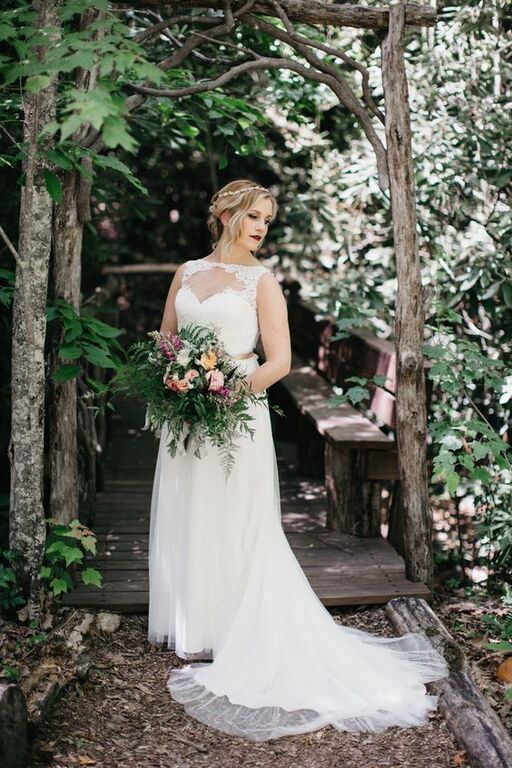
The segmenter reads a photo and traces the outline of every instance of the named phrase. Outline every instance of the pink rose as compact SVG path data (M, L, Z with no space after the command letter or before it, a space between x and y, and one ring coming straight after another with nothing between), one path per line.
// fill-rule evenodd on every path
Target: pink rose
M208 388L211 391L218 391L224 384L224 375L219 369L214 369L207 371L205 377L207 380L209 385Z
M164 385L172 391L176 391L178 390L177 385L177 381L171 378L172 377L166 377L168 378L164 378Z
M177 387L177 391L182 392L186 392L189 388L187 381L184 379L179 379L176 383Z
M195 369L190 369L185 372L184 377L183 377L185 381L187 381L189 388L193 388L193 379L194 379L200 375L198 371Z

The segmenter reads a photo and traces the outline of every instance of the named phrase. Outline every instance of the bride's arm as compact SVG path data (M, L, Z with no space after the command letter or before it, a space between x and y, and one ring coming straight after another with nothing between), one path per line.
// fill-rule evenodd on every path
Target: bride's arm
M256 369L246 376L245 380L253 392L259 393L288 374L291 367L291 345L288 318L287 304L280 285L275 276L267 272L260 277L257 287L257 307L261 339L266 361Z
M160 329L160 333L165 334L169 333L173 334L177 334L177 319L175 309L175 300L176 294L181 285L182 275L185 265L186 264L182 264L176 269L168 293Z

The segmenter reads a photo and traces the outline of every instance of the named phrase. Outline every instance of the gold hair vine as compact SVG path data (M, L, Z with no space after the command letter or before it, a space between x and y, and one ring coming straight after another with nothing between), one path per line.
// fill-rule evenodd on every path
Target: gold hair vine
M268 192L269 191L265 188L260 186L252 186L254 187L249 187L238 190L224 192L219 194L218 197L229 196L235 194L240 194L247 191L258 189Z

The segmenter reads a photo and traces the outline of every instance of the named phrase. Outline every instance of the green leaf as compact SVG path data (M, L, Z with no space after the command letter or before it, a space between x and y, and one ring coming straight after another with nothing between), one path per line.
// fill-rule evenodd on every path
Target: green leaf
M454 494L458 487L460 480L458 473L453 471L446 472L446 481L448 492L452 495Z
M106 146L113 149L119 146L129 152L135 150L139 144L129 133L123 121L117 117L109 117L104 122L102 128L103 139Z
M80 347L76 345L64 344L59 347L58 352L58 357L62 358L71 359L76 359L82 356L82 351Z
M443 445L449 450L456 450L462 448L462 440L454 435L452 434L445 434L439 442Z
M77 320L72 320L65 318L63 321L63 326L65 329L64 341L68 344L74 341L81 335L83 330L81 322Z
M512 652L512 642L503 641L502 642L492 643L488 643L483 647L488 650L497 651Z
M49 583L55 595L68 592L69 590L68 584L65 579L59 578L55 578Z
M102 574L95 569L91 568L86 568L81 573L82 580L85 585L94 585L100 587L102 586Z
M93 536L82 536L80 539L80 543L84 550L88 551L92 554L96 554L96 538Z
M446 357L447 350L440 346L436 346L425 344L423 347L423 351L424 355L432 359L440 359Z
M52 79L53 75L38 74L30 77L26 80L25 86L26 90L32 93L36 94L48 87Z
M507 307L512 308L512 282L508 282L503 284L502 289L502 293L504 301Z
M56 148L54 149L49 149L46 154L49 161L65 170L72 170L74 164L72 159L62 151Z
M486 442L473 441L471 444L473 450L473 454L476 461L477 461L487 456L490 451L489 444Z
M352 404L356 404L368 398L369 394L368 390L363 387L358 386L354 387L350 387L347 391L346 394Z
M80 373L82 369L80 365L72 364L65 364L56 370L52 375L53 380L57 382L62 382L71 380L75 377Z
M59 177L51 171L47 169L44 169L44 175L46 188L51 197L56 203L60 203L62 198L62 186Z
M108 168L119 171L129 182L144 194L148 195L149 191L131 171L130 168L116 157L108 156L95 155L94 160L95 164L101 167Z
M117 365L113 361L107 354L100 349L87 344L86 346L84 343L84 357L92 364L104 368L117 369Z
M79 562L83 560L84 556L83 552L78 547L70 546L62 541L56 541L49 546L46 550L46 554L50 555L54 555L60 559L64 559L66 563L67 567L73 562Z
M472 480L479 480L485 485L489 485L491 478L489 471L484 467L476 467L472 474Z
M104 338L115 338L123 334L124 330L108 324L96 318L91 317L87 317L87 323L90 328L96 333ZM85 314L83 317L85 323Z

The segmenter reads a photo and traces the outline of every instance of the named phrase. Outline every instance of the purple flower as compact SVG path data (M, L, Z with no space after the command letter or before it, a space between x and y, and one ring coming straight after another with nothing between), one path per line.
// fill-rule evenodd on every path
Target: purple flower
M181 349L183 345L179 335L173 334L170 338L172 344L175 350L177 350Z
M164 356L169 360L174 360L176 356L175 355L174 353L170 348L167 342L163 341L161 343L161 350Z

